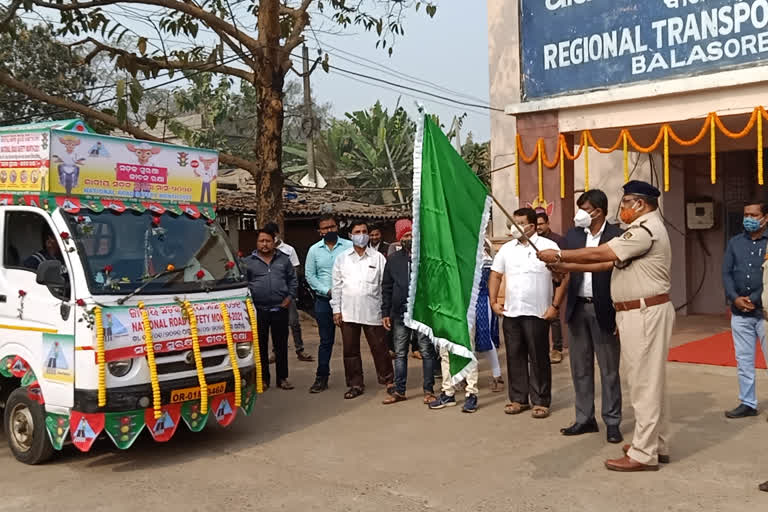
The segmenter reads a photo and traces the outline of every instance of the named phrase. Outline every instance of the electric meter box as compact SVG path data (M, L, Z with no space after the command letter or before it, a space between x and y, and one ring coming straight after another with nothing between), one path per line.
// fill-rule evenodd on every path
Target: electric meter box
M691 230L705 230L714 228L715 224L714 213L714 201L703 201L701 202L691 202L687 203L687 228Z

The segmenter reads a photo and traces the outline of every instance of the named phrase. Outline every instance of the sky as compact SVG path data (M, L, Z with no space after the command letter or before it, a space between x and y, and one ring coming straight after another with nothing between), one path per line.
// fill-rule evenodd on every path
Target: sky
M392 57L376 46L376 35L358 27L343 29L319 16L313 16L311 29L305 33L311 59L317 55L317 47L329 53L329 65L372 76L374 80L349 75L333 69L328 73L318 66L311 78L314 99L320 103L332 103L332 114L341 118L345 113L370 107L378 100L392 112L398 101L413 116L417 111L416 102L423 104L428 112L438 114L443 124L450 125L452 118L467 113L461 132L462 142L471 130L477 143L490 139L490 122L487 108L457 105L449 99L488 106L489 91L487 17L486 2L481 0L443 0L438 6L435 16L431 19L422 8L418 13L412 9L406 12L404 23L405 34L396 38ZM157 20L158 9L147 6L115 7L107 8L111 15L134 31L133 35L150 36L149 47L161 48L159 39L151 37L156 32L146 20L149 15ZM22 16L28 22L39 23L42 18L58 27L59 13L44 10ZM209 30L202 28L195 43L213 46L218 40ZM241 0L232 0L235 13L241 24L248 23L247 16L240 16L248 3ZM188 47L189 43L167 39L164 44L170 49ZM449 100L430 97L429 93L445 96ZM382 84L376 80L386 80L397 85ZM301 68L300 58L293 63L297 69ZM397 86L403 85L419 91L406 90ZM300 79L289 73L289 79ZM145 86L153 85L155 81L148 81ZM293 54L301 54L298 48Z
M409 11L404 24L406 34L396 40L393 54L390 58L386 52L375 48L376 35L362 32L352 35L307 34L308 45L312 47L319 45L330 54L330 64L354 71L368 74L407 86L470 103L488 105L489 91L487 14L486 2L450 0L439 3L436 15L431 19L421 10L417 13ZM449 124L452 118L467 113L462 129L462 140L471 129L476 142L488 140L490 136L490 122L487 110L458 105L420 93L403 90L381 84L373 86L358 78L353 79L340 72L326 73L320 69L312 75L312 88L317 100L332 102L335 116L343 116L344 112L366 108L379 100L392 111L400 96L400 103L411 113L416 113L415 101L423 103L427 111L438 114L443 124ZM376 71L351 62L355 61L376 68L374 64L360 59L367 59L419 80L431 82L450 92L383 70Z

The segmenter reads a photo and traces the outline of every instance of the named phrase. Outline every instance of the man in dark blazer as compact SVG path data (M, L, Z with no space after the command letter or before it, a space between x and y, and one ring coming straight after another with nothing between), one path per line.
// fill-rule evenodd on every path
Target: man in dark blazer
M623 440L619 427L621 420L622 400L619 371L620 359L620 345L616 330L615 313L610 290L611 270L602 265L589 266L562 264L563 270L571 270L567 297L566 320L571 334L570 351L570 361L575 393L576 418L574 424L561 430L561 434L570 436L599 431L595 417L594 394L594 361L596 355L601 376L602 394L601 414L607 428L607 441L620 444ZM592 189L582 194L577 201L579 209L574 219L575 227L566 234L565 245L567 249L575 249L598 246L624 233L618 226L607 222L608 200L606 194L598 189Z

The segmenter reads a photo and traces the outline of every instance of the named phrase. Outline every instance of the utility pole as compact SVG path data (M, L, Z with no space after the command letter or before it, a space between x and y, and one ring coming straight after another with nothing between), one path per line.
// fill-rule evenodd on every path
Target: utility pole
M314 157L314 146L313 141L314 127L312 111L312 105L310 84L309 51L305 44L302 47L303 79L305 116L304 124L305 122L304 130L306 138L308 176L312 186L317 186L318 182L316 173Z

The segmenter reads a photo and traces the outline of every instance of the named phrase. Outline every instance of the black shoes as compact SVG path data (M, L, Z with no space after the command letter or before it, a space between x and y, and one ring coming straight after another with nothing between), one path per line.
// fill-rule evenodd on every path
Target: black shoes
M725 412L725 416L732 419L748 417L757 416L758 414L757 409L748 406L744 404L740 404L737 408Z
M328 377L322 377L318 376L312 386L310 387L309 392L314 394L315 393L319 393L328 389Z
M575 423L569 427L560 430L561 434L568 436L582 435L582 434L599 432L599 428L597 424L596 420L592 419L592 420L586 423Z
M623 437L618 426L613 425L609 425L607 428L607 441L610 443L617 444L623 442Z

